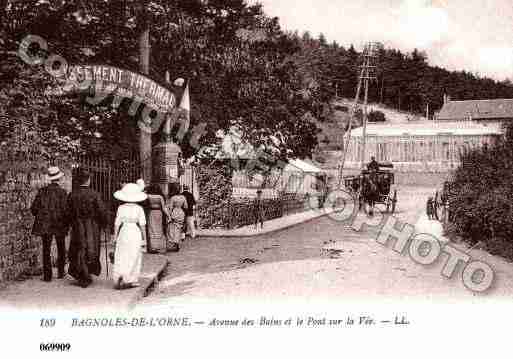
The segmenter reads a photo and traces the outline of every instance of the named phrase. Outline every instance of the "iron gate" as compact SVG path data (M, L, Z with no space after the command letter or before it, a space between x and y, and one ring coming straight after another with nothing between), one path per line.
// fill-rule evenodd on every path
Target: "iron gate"
M76 175L79 167L89 172L91 177L91 188L100 194L101 197L110 213L112 224L119 203L113 196L114 192L122 188L123 184L128 183L134 183L138 179L143 177L143 167L141 161L136 157L131 159L115 161L101 157L82 156L77 159L72 170L72 187L75 188L76 184ZM187 185L197 197L198 193L195 166L186 165L181 169L179 181L182 186Z

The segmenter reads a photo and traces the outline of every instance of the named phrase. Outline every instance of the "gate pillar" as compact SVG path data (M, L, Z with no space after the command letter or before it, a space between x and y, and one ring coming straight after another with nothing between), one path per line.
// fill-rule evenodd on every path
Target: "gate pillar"
M176 144L172 142L161 142L155 146L154 146L152 155L153 163L153 174L152 183L159 185L167 199L168 191L168 183L173 182L179 182L178 163L178 158L181 153L180 147Z

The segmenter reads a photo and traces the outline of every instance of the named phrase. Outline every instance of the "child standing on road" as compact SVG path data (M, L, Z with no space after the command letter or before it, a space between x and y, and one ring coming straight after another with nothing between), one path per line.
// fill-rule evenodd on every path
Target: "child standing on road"
M254 222L255 224L255 229L258 229L258 224L260 221L261 227L262 230L263 226L263 217L264 219L263 207L262 192L260 189L256 191L257 195L253 207Z
M434 220L435 218L435 213L433 197L429 197L426 204L426 213L429 220Z

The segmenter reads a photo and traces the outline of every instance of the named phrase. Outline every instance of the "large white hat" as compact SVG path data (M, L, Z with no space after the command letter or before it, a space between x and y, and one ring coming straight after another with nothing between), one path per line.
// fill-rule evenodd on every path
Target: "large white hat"
M133 183L129 183L124 185L122 189L114 193L114 197L119 200L125 202L139 202L143 201L147 199L147 195L143 192L142 192L140 188L137 184Z
M136 183L139 187L142 190L140 191L144 191L144 190L146 187L145 183L143 179L138 179L136 182Z
M56 166L52 166L48 168L47 173L47 179L51 181L59 179L64 176L63 172L57 167Z

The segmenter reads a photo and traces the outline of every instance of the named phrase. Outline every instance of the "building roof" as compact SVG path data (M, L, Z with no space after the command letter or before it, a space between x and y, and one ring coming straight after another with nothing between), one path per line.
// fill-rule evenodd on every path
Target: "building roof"
M478 100L456 101L449 101L444 104L438 115L438 120L458 120L470 118L473 119L503 119L508 118L513 119L513 99L494 99L490 100Z
M498 135L502 133L498 125L485 125L469 121L459 122L453 122L423 121L414 123L400 124L368 124L366 130L367 136L379 136L383 137L400 136L425 136L448 135ZM364 129L360 127L351 131L351 137L361 137Z
M319 173L323 171L319 168L309 163L299 159L292 159L290 160L289 160L287 165L285 166L284 171L300 171L310 173Z

